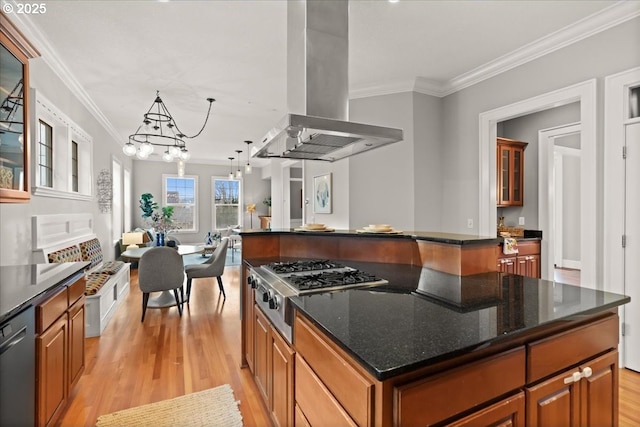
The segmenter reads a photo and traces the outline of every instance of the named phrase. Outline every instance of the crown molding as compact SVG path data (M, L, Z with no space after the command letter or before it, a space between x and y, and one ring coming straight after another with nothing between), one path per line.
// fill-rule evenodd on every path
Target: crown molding
M27 15L11 14L11 20L39 51L42 59L54 72L87 109L120 146L124 145L123 138L116 130L112 124L93 101L84 88L59 57L55 49Z
M488 79L546 55L640 16L640 1L620 1L569 26L568 26L476 68L460 75L444 83L440 83L418 76L412 83L408 81L375 84L370 86L362 86L350 92L351 99L373 96L388 95L394 93L412 91L438 97L444 97Z

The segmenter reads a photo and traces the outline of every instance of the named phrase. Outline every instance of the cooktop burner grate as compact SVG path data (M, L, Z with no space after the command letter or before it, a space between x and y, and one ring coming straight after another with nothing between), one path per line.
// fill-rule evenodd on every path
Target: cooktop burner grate
M314 274L302 274L300 275L292 274L283 278L286 282L300 291L326 288L339 286L371 283L381 281L376 276L359 270L348 270L346 271L327 271Z
M282 274L300 272L324 270L340 268L344 268L344 265L334 261L313 259L315 260L303 260L288 262L271 263L266 266L276 274Z

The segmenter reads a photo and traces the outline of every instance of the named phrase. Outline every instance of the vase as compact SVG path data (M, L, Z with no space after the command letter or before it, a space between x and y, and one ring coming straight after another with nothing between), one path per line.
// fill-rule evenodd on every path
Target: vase
M165 244L165 234L163 233L158 232L157 234L156 232L156 246L164 246Z

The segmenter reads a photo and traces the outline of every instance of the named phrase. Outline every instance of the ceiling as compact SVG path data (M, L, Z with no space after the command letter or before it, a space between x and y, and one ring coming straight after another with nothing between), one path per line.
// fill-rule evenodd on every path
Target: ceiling
M216 98L208 125L200 137L187 143L193 162L229 164L228 157L235 156L234 150L244 150L240 159L246 160L246 140L259 141L286 112L286 0L239 1L72 1L48 0L45 14L28 16L8 15L34 43L48 63L106 125L112 135L124 144L140 123L143 114L151 107L157 89L183 132L193 135L200 129L208 106L207 97ZM349 31L349 84L352 97L411 90L443 96L488 77L519 60L566 33L565 28L571 26L573 38L580 31L593 31L589 24L621 5L611 1L437 1L401 0L396 3L352 0L350 4Z

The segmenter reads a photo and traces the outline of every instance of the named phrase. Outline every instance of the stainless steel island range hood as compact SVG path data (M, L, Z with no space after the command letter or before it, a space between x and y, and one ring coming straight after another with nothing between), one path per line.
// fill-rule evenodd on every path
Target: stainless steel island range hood
M290 0L287 4L287 104L290 112L265 135L253 156L263 158L284 158L333 161L399 141L403 140L403 130L399 129L352 122L348 121L348 1Z

